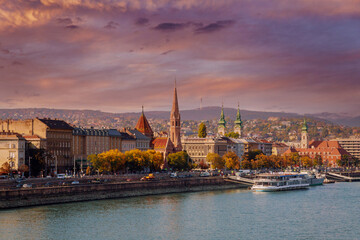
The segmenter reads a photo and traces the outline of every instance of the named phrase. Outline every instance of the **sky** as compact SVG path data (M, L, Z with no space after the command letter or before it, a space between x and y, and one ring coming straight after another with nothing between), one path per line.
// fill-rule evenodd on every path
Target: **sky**
M174 83L176 77L180 109L193 109L199 107L201 98L203 106L214 106L235 107L240 103L240 108L249 110L306 113L328 112L360 115L360 0L223 0L118 0L0 0L0 108L34 108L91 109L112 112L139 112L143 104L146 110L170 110Z

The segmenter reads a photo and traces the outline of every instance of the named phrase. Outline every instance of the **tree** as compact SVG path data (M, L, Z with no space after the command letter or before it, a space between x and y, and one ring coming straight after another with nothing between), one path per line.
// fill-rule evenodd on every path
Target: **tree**
M163 155L159 152L154 151L156 150L148 150L144 153L146 154L149 161L149 164L150 170L155 171L160 170L164 162L163 157Z
M24 173L29 171L29 167L27 165L23 164L18 168L19 171L23 173L24 176Z
M313 167L313 159L309 158L311 157L305 156L303 156L299 159L301 160L301 164L302 166L307 168L309 167Z
M240 135L239 134L234 132L231 132L224 135L227 137L234 138L239 138Z
M210 162L212 170L213 169L223 169L225 165L225 163L224 159L220 157L217 153L208 153L207 157L206 158L208 162Z
M255 160L257 155L262 154L264 153L262 151L258 149L253 149L255 150L251 150L245 155L245 159L246 158L249 160Z
M148 155L138 149L135 149L125 152L125 164L127 168L131 171L140 171L150 166L149 161Z
M9 174L11 172L11 168L9 163L8 162L4 162L6 163L3 163L0 169L0 174Z
M248 159L245 159L241 161L241 168L244 169L251 169L252 168L251 163Z
M208 169L209 167L207 163L203 160L201 160L199 164L199 167L202 169Z
M98 158L101 164L101 171L111 172L114 173L120 170L124 169L125 163L125 155L117 149L114 149L98 154Z
M29 164L31 168L31 175L33 176L37 176L39 175L41 171L45 170L45 165L46 167L45 160L45 150L43 149L29 149L28 153L31 158L31 163Z
M191 161L189 156L186 152L182 151L180 152L169 154L167 158L169 166L174 170L189 170L191 167Z
M203 123L200 123L198 133L199 138L205 138L207 135L207 131L205 123L201 122Z
M225 154L224 154L223 158L225 162L225 166L229 169L239 169L240 167L240 162L239 158L234 152L230 151Z
M300 157L299 153L295 152L296 153L290 153L289 158L291 166L292 165L298 165L299 167L299 163Z
M316 166L322 166L323 164L322 156L320 155L316 155L314 159L314 161L313 165Z
M91 171L91 169L89 165L86 170L86 175L90 175Z

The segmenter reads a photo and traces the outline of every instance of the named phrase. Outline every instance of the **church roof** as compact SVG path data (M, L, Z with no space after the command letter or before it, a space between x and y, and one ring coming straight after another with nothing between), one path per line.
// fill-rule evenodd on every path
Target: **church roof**
M135 129L144 134L149 136L153 134L153 132L147 119L145 115L143 110L142 109L142 113L135 127Z
M165 149L167 145L168 139L168 137L159 137L155 138L152 142L153 147L154 145L154 149Z

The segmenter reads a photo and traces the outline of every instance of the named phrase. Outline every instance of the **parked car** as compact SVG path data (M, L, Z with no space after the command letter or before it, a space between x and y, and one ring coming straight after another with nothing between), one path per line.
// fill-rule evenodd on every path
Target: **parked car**
M60 179L65 179L65 174L57 174L57 178Z
M201 172L200 175L200 177L210 177L210 173L208 172Z
M170 176L172 178L177 178L178 177L177 172L173 172L175 173L171 173Z
M32 188L32 184L25 184L21 187L26 188Z
M76 185L79 184L79 181L75 181L71 182L72 185Z

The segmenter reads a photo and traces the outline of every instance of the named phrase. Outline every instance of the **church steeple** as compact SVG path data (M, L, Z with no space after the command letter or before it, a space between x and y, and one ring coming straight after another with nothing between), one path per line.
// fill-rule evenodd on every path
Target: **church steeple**
M223 103L222 105L220 118L218 122L218 133L219 135L224 136L225 134L226 123L223 107Z
M242 137L242 123L240 111L239 107L239 103L238 102L238 107L236 119L234 122L234 132L239 134L239 137Z
M170 139L174 145L177 152L182 150L180 134L181 127L180 124L180 113L178 105L177 91L176 86L176 79L175 81L174 92L172 108L170 116Z
M302 127L301 138L301 148L305 148L305 149L309 147L308 141L309 143L308 136L308 128L307 123L305 117L304 120Z

